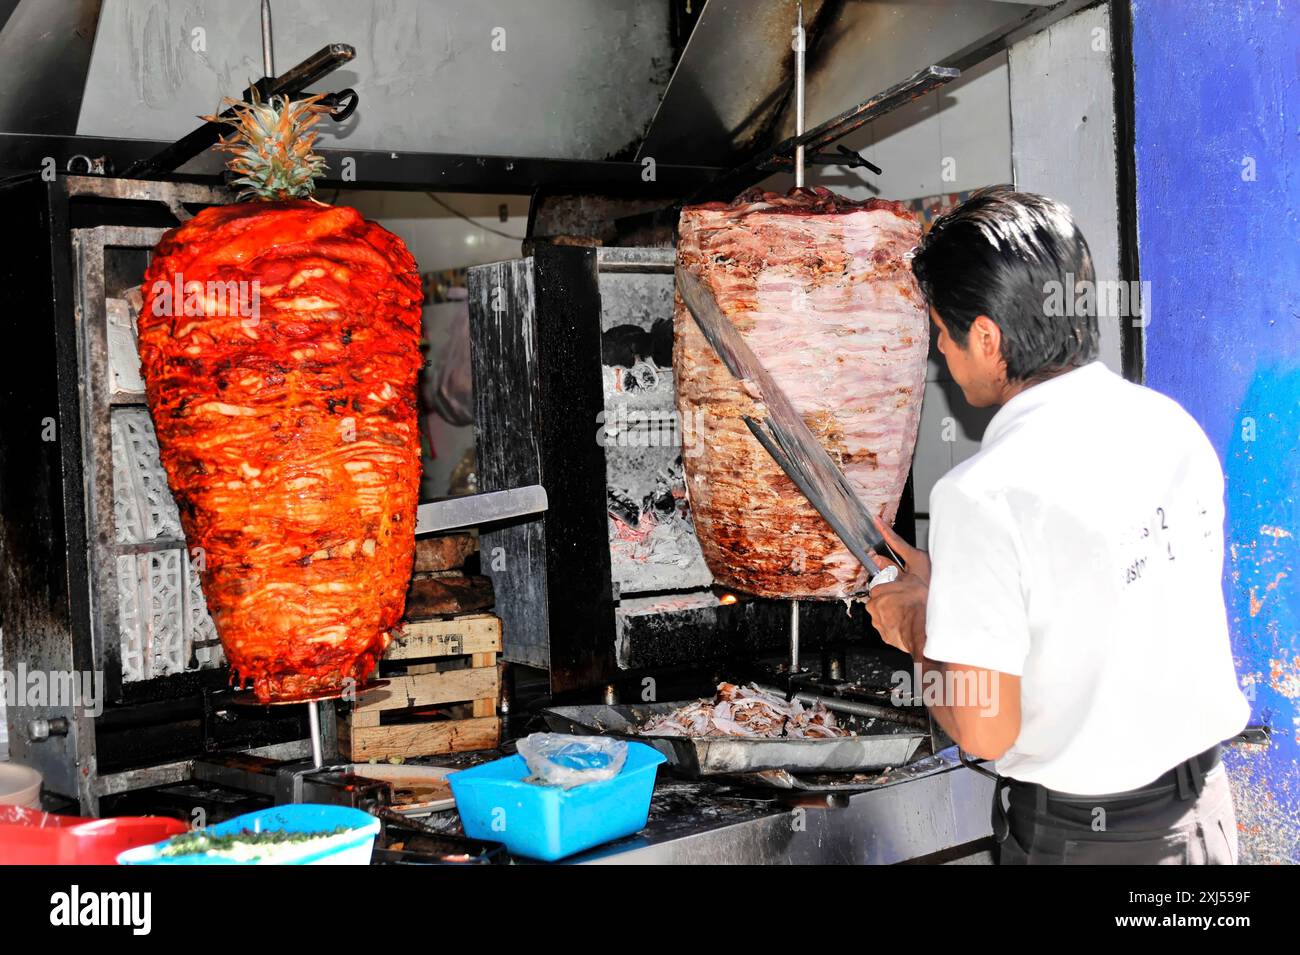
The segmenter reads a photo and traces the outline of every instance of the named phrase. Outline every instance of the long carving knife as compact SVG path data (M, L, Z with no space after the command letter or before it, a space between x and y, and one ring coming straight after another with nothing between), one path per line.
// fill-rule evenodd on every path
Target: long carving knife
M746 415L746 423L754 435L863 566L872 582L880 570L870 555L873 550L880 550L901 568L903 563L885 542L866 508L851 488L843 474L776 382L751 350L734 324L723 314L710 291L692 270L679 266L676 270L677 289L695 322L732 375L755 386L768 416L760 420Z
M546 511L549 505L545 489L538 484L509 489L466 495L420 504L417 509L416 535L439 532L528 516Z

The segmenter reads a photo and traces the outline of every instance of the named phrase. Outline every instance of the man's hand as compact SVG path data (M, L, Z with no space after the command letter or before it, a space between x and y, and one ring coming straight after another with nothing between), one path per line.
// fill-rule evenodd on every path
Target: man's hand
M874 522L878 530L895 554L903 560L905 566L899 569L919 578L928 589L931 573L931 564L928 554L910 545L895 533L892 528L885 525L876 517ZM876 561L881 568L888 566L893 563L886 558L877 556Z
M905 651L919 661L923 656L925 644L925 622L928 585L920 576L909 572L905 572L895 581L878 585L872 588L866 606L873 624L886 643Z
M927 554L905 542L890 528L877 519L876 526L891 548L905 562L895 582L877 584L872 589L866 606L875 627L886 643L905 651L918 660L923 656L925 642L925 616L931 565ZM876 562L883 568L892 564L886 558L878 557Z
M924 657L926 612L931 565L928 555L906 543L877 520L877 527L895 553L903 560L905 567L897 580L872 587L866 604L874 625L886 643L908 652L921 667L925 677L940 676L939 686L947 686L946 673L956 674L955 686L976 689L958 698L950 698L946 690L935 701L925 700L931 713L947 733L967 752L985 759L1000 759L1018 738L1021 720L1019 676L971 666L933 661ZM883 568L892 562L879 557L876 562Z

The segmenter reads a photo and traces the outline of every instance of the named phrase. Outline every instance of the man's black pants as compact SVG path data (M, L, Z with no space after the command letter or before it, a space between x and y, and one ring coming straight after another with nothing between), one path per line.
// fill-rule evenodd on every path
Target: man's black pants
M1000 779L995 790L993 813L994 838L999 844L999 864L1237 864L1237 829L1227 775L1219 759L1218 745L1174 768L1150 784L1134 791L1096 796L1068 794L1008 778Z

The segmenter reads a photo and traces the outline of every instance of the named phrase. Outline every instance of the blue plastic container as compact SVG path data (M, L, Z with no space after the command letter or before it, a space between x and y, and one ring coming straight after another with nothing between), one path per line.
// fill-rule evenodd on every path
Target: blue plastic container
M627 757L618 777L565 789L524 782L529 773L524 757L515 755L451 774L448 778L466 834L472 838L503 843L513 853L538 860L552 861L636 832L645 827L658 767L666 758L648 745L629 741Z
M128 850L117 857L118 863L124 865L365 865L369 863L380 826L379 820L365 812L353 808L312 804L291 804L242 815L209 827L207 831L215 835L228 835L246 831L282 831L296 833L328 833L338 829L346 830L319 842L286 845L271 858L243 861L212 855L165 856L161 854L170 840Z

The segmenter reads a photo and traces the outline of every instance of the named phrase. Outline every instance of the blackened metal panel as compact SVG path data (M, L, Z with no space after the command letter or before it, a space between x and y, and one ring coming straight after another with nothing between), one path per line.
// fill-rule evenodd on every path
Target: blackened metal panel
M659 673L674 668L718 664L725 673L727 661L751 661L764 655L779 655L788 648L789 601L746 599L724 604L711 590L687 593L652 595L621 600L617 612L616 659L621 670ZM813 653L862 639L871 627L862 602L810 601L801 602L802 649L807 663Z
M537 325L533 283L533 260L529 258L471 268L468 273L471 345L475 409L478 489L485 492L542 483ZM507 661L543 668L550 667L545 520L534 519L480 532L481 569L493 580L497 614L503 620L503 656ZM552 499L561 488L546 485Z
M594 161L507 156L327 149L316 150L327 162L328 172L317 186L323 193L336 188L355 189L359 182L372 189L514 194L526 195L540 189L626 197L630 204L653 198L671 199L695 190L724 172L720 167L656 163L651 178L642 163L627 161ZM0 169L23 171L41 168L47 156L62 170L75 156L106 157L114 169L123 170L135 162L150 159L171 144L165 141L82 136L53 136L0 132ZM208 190L225 168L221 154L209 151L188 162L176 177L180 184ZM355 164L355 180L345 181L337 177L347 164Z
M116 626L106 627L105 614L116 623L116 563L106 555L114 536L112 474L110 465L107 476L98 473L97 463L111 456L111 437L107 412L96 414L101 383L108 381L107 344L100 339L106 336L103 243L79 230L71 230L74 275L76 351L81 379L78 407L81 418L82 467L89 549L98 559L90 560L90 616L92 653L97 666L105 672L109 693L116 698L120 692L121 676L120 643L108 634L116 632Z
M106 291L116 295L133 282L144 247L158 231L96 227L143 216L173 224L183 205L208 205L223 199L219 191L202 187L61 176L48 184L35 175L0 185L0 209L25 238L0 264L0 327L9 346L0 350L0 612L7 668L37 674L48 683L92 681L93 700L38 698L25 683L20 704L7 710L12 756L43 771L47 790L79 801L82 813L95 814L102 789L99 764L121 766L156 757L159 747L141 740L165 738L175 752L193 753L228 740L241 744L288 731L301 737L300 718L288 717L214 725L208 698L226 682L221 671L148 680L109 691L116 622L100 601L113 587L93 587L100 569L113 559L112 501L107 431L92 434L107 418L103 348ZM150 703L186 695L205 718L150 724ZM55 730L45 740L28 729L32 720L67 719L66 735ZM118 242L128 259L103 257L103 247ZM121 732L104 732L108 725L125 726ZM102 626L98 643L91 633ZM98 456L98 469L87 465Z
M94 677L90 639L86 528L80 450L79 390L66 205L62 182L44 183L38 176L7 184L0 189L0 208L8 221L27 240L14 243L0 265L0 624L2 623L6 666L15 673L17 697L6 710L11 758L41 770L47 791L82 800L85 809L84 771L94 772L94 726L82 707L34 694L35 684L17 680L18 668L44 679L87 672ZM67 733L34 740L29 732L29 722L61 718L68 721Z
M1136 131L1133 44L1133 13L1131 0L1112 0L1109 4L1115 128L1116 196L1118 215L1119 278L1141 289L1141 273L1138 239L1138 207L1136 161ZM1129 381L1145 383L1145 321L1129 321L1122 324L1121 355L1122 373Z
M607 520L604 448L595 440L596 423L604 408L601 380L601 308L595 249L542 244L534 254L541 423L546 435L542 445L542 479L551 503L545 518L551 638L551 688L555 692L601 683L611 678L615 669L612 638L615 628Z

